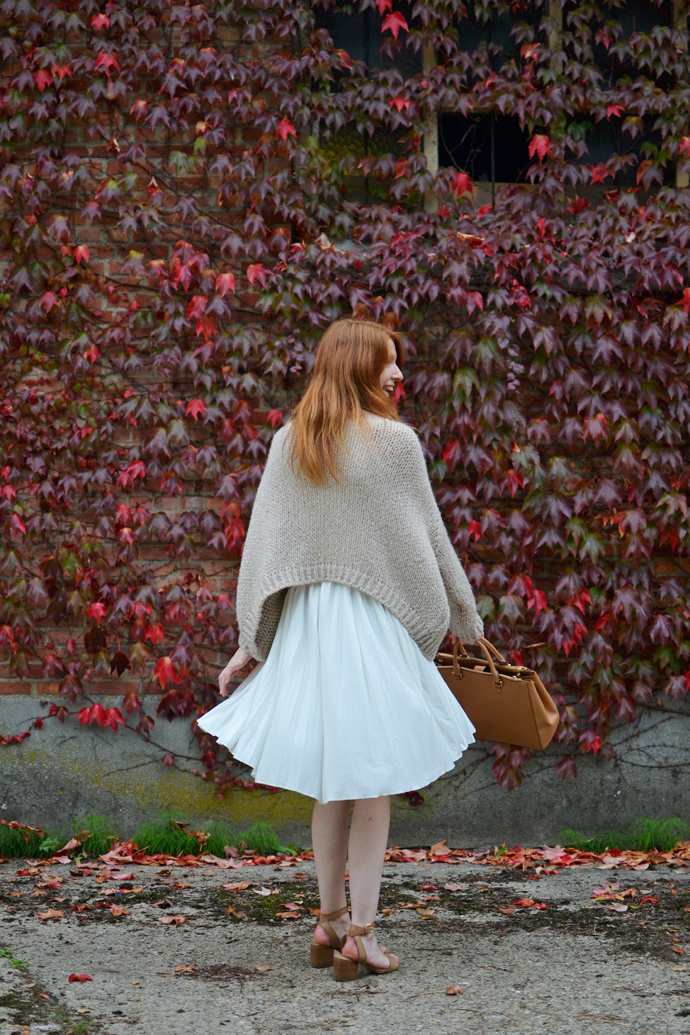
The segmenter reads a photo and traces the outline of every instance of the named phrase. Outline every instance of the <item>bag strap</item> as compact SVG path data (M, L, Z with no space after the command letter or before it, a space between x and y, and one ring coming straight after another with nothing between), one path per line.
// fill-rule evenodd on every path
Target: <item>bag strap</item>
M501 664L508 664L505 658L491 642L484 637L479 637L478 642L486 647Z
M485 642L497 655L498 653L487 640L486 642L483 637L478 639L477 643L484 654L493 677L494 686L500 690L503 685L503 681L496 668L491 654L485 645ZM456 678L462 678L462 674L458 660L458 655L462 647L462 656L468 658L470 657L463 644L458 640L454 646L453 651L453 672ZM503 657L499 654L499 658Z

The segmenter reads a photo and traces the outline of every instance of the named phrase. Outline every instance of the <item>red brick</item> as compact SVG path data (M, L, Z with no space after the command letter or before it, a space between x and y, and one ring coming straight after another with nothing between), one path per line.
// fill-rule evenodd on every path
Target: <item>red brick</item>
M31 685L29 682L21 681L2 681L0 684L0 695L9 695L28 696L31 691Z

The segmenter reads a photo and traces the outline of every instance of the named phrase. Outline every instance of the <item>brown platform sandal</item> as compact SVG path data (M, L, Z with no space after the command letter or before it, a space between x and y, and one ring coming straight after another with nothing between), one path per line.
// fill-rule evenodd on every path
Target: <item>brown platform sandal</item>
M362 928L351 924L347 937L353 937L358 949L358 961L343 955L341 951L335 951L333 960L334 978L339 981L348 981L357 979L359 965L363 965L371 972L378 975L391 973L399 968L399 961L389 957L390 962L388 967L384 968L377 967L369 963L367 959L367 954L360 936L371 933L374 929L375 924L373 922ZM388 956L387 952L383 950L384 955Z
M339 938L329 921L336 919L348 912L349 907L346 905L340 909L329 914L319 914L317 925L323 927L329 937L330 945L318 943L312 938L310 945L311 961L311 966L315 968L323 968L333 966L334 950L341 949L346 937Z

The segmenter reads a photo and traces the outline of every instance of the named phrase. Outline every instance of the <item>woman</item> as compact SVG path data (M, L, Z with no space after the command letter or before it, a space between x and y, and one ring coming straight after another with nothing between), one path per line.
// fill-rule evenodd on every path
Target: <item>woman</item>
M373 322L341 320L328 327L318 347L312 380L289 421L275 436L255 501L239 574L236 603L240 646L218 679L222 696L228 693L229 680L254 658L260 662L230 698L202 717L198 724L249 766L258 782L294 790L316 799L311 830L322 911L310 945L313 966L333 966L337 980L356 978L358 962L377 974L396 970L399 960L378 945L373 931L389 825L390 795L423 787L451 768L473 738L474 729L435 668L433 659L448 629L470 643L484 632L471 589L445 530L415 432L399 420L393 397L401 378L402 346L397 334ZM345 872L348 865L352 917L345 903ZM352 800L354 805L348 843L348 822Z

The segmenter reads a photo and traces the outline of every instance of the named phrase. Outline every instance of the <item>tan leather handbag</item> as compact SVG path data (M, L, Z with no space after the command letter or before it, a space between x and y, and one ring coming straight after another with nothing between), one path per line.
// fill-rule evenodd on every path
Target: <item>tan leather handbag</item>
M535 672L520 666L511 666L489 641L482 637L477 641L485 658L471 657L460 642L456 643L452 654L438 654L436 661L439 672L475 727L477 739L510 744L542 750L550 743L558 725L559 713L550 695Z

